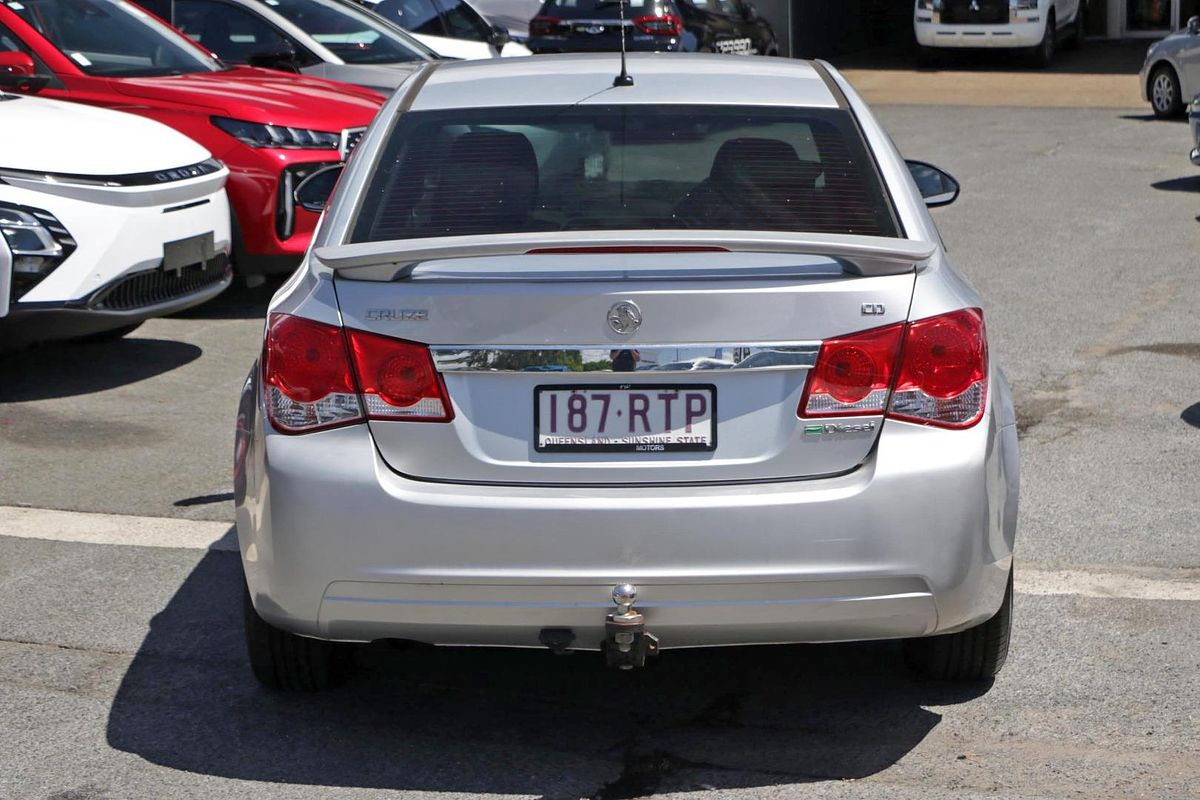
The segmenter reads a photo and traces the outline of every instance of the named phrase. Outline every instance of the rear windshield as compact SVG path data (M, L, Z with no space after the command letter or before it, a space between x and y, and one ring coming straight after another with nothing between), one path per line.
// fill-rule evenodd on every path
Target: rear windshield
M717 106L590 106L505 108L410 112L400 117L366 191L352 234L352 242L527 231L663 229L754 230L897 236L898 228L891 205L853 119L845 111Z
M616 17L620 14L620 4L615 0L546 0L539 11L539 15L573 19L592 16L601 18ZM630 18L644 13L647 8L653 9L658 6L664 5L663 0L628 0L625 15Z

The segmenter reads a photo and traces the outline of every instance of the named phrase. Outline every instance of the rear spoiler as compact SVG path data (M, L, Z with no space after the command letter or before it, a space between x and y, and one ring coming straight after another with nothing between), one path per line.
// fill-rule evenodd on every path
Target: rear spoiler
M863 276L891 275L914 271L917 265L932 258L938 248L934 243L905 239L869 236L772 232L661 230L637 230L633 231L541 232L453 236L361 243L316 248L313 252L315 260L341 277L372 281L394 281L408 278L420 264L432 261L486 257L552 254L679 252L735 252L826 256L840 263L845 272Z

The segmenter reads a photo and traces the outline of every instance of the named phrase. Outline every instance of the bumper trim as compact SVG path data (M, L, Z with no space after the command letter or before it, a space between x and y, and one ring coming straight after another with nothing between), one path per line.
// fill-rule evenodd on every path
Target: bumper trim
M937 608L928 585L921 578L855 577L837 579L820 577L793 579L786 582L690 583L639 583L639 611L665 648L734 644L786 643L921 636L937 629ZM611 581L568 585L459 585L346 581L333 582L320 605L319 633L332 639L367 641L379 638L406 638L441 645L496 644L510 646L538 646L540 632L548 627L571 629L576 635L575 649L598 650L605 636L605 615L612 610Z

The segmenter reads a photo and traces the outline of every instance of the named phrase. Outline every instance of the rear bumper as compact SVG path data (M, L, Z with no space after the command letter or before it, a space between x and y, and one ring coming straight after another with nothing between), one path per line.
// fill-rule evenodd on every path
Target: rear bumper
M300 436L282 436L267 429L250 380L240 413L242 460L236 478L237 524L245 571L255 606L267 622L304 635L345 640L403 638L439 644L537 646L541 628L572 628L579 649L598 648L613 585L630 581L640 588L638 607L664 648L735 644L834 641L917 636L967 627L991 616L1001 603L1011 559L1017 508L1016 428L998 426L993 414L969 431L942 431L899 423L885 423L877 450L860 469L848 475L818 480L744 485L544 488L437 484L401 478L382 462L365 425Z
M1042 39L1044 27L1041 22L997 25L951 25L936 23L916 22L914 27L918 44L924 47L955 48L1022 48L1038 46Z

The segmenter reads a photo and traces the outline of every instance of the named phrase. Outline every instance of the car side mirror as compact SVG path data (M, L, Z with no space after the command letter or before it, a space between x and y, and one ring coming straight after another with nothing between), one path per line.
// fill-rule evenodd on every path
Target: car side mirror
M509 30L505 27L501 25L494 25L491 29L491 34L489 39L489 43L496 47L501 49L512 40Z
M745 2L743 6L743 18L749 22L756 22L759 18L759 13L757 8L753 3Z
M337 164L324 167L312 173L297 185L293 193L293 198L298 206L312 212L321 213L324 209L335 187L343 169L344 164Z
M1195 35L1200 34L1200 16L1193 16L1187 20L1187 29L1190 35Z
M247 64L254 67L296 73L300 71L297 63L295 50L289 46L280 46L253 52L247 57Z
M944 171L934 166L924 162L908 160L906 164L927 206L932 208L951 204L957 199L960 193L960 186L956 179Z
M45 87L50 81L50 76L35 74L36 68L33 58L28 53L17 51L0 52L0 88L23 93L36 93Z
M26 75L24 74L0 73L0 90L6 90L23 93L35 94L47 86L51 80L51 76L47 75L33 74Z

